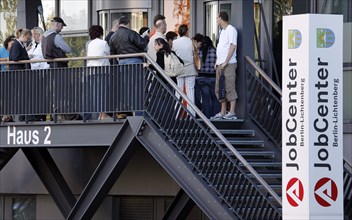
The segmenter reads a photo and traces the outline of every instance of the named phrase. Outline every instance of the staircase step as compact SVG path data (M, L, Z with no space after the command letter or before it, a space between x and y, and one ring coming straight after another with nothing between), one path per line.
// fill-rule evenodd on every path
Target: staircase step
M216 128L221 129L238 129L242 127L243 125L244 119L238 119L234 120L210 120ZM199 122L203 123L205 122L201 119L197 119L199 120Z
M244 130L234 129L219 129L219 132L223 135L225 136L240 135L252 137L255 135L255 131L253 130L246 130L242 129ZM210 131L210 134L214 134L214 132L212 131Z
M264 141L260 140L250 139L231 138L227 138L228 142L233 145L235 146L239 146L243 145L250 146L264 147ZM223 143L220 139L216 139L217 143L221 144Z
M280 179L282 178L282 174L281 172L279 173L259 173L260 176L264 179L272 179L270 178ZM250 173L248 173L247 176L251 178L254 178L254 175Z
M244 157L262 158L268 158L273 159L275 157L275 153L272 151L240 151L240 154ZM227 153L230 153L228 154L232 155L232 152L228 150Z
M268 167L274 168L281 169L282 165L282 163L280 162L251 162L250 165L255 168L260 167L270 168ZM244 165L240 162L239 165L242 166Z

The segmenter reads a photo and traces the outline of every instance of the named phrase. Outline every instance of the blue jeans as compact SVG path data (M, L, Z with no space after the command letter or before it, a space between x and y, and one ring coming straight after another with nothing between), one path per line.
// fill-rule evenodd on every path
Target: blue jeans
M143 62L141 58L124 58L119 60L119 64L139 64Z
M220 104L215 94L215 82L216 80L214 76L214 78L208 77L197 77L196 80L196 85L200 88L201 96L201 104L202 108L201 108L204 115L208 118L209 118L219 112L220 112Z

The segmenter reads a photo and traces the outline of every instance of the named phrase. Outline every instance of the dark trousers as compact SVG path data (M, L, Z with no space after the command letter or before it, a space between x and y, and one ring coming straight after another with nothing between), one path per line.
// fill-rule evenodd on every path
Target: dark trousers
M220 112L220 104L215 94L215 77L198 77L196 78L195 95L195 102L197 106L201 106L201 108L200 108L205 116L209 118L219 112Z

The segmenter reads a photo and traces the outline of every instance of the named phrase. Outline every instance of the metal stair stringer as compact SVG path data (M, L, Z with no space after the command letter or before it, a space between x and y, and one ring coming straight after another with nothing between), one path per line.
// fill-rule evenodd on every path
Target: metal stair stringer
M155 125L147 119L145 119L144 130L136 137L146 149L170 175L201 209L210 219L239 219L225 204L221 203L221 199L219 197L206 182L193 168L183 156L173 147L171 143L166 140Z

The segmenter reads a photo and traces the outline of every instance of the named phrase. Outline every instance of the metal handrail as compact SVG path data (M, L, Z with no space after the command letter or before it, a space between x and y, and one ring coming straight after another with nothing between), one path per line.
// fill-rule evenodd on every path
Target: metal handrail
M282 91L280 87L276 85L270 77L255 63L249 56L245 56L246 62L252 66L260 75L268 83L281 97L282 95Z
M57 62L70 61L89 60L104 59L123 58L141 57L145 57L146 53L133 53L129 54L117 55L97 56L93 56L77 57L62 58L48 59L35 59L29 60L11 61L7 61L3 62L0 58L0 65L5 64L5 65L12 64L25 64L29 63L46 62Z
M183 99L187 102L187 105L191 106L199 117L207 126L224 144L235 156L243 165L255 178L267 191L276 201L276 202L282 206L282 200L277 194L266 182L254 169L241 155L229 142L219 131L210 121L196 106L181 89L180 90L176 84L175 84L171 78L166 75L164 71L151 57L146 54L145 56L147 59L155 68L168 83L168 84L172 86L174 90L178 92Z

